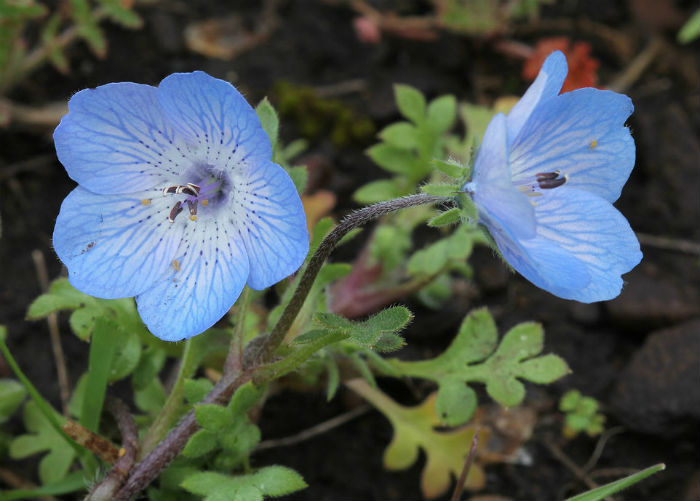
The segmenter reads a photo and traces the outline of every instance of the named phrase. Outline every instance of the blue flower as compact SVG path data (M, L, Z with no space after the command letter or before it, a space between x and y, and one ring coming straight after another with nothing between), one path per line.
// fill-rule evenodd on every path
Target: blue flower
M78 92L69 100L69 111L54 133L56 151L69 176L80 184L64 199L52 238L57 255L68 268L70 283L84 293L103 298L135 297L140 315L151 332L161 339L175 341L201 333L220 319L232 306L245 284L254 289L262 290L298 270L309 250L304 210L296 190L286 171L271 161L271 144L255 112L233 85L200 72L169 75L156 87L132 83L114 83Z
M554 52L546 60L536 80L508 115L497 114L488 126L474 164L473 179L462 188L472 196L478 211L480 222L486 226L503 256L512 267L537 286L560 297L588 303L617 297L622 287L621 275L639 264L642 256L637 238L624 217L611 205L618 197L635 163L635 145L625 122L634 109L628 96L588 87L559 95L567 73L566 59L561 52Z

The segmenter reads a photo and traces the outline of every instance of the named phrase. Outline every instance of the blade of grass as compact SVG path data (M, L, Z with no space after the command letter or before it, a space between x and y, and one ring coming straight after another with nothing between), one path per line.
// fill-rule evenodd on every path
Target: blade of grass
M598 501L614 494L635 484L657 472L665 469L665 464L661 463L647 468L636 473L618 480L588 491L567 499L566 501Z

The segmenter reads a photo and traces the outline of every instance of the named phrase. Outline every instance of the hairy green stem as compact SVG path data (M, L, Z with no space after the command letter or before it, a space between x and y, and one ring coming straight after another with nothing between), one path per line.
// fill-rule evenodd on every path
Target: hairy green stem
M323 240L309 262L290 301L287 305L278 321L258 352L261 360L268 361L282 342L288 331L302 307L320 269L339 241L352 230L380 217L401 209L422 205L448 201L450 198L431 195L422 193L378 203L353 212L344 218Z
M238 306L234 314L234 325L231 342L228 354L223 367L223 372L226 373L240 372L242 369L242 360L245 331L245 322L251 298L251 291L249 287L245 286L241 295L238 301Z
M150 452L164 436L173 423L181 406L183 395L185 379L191 377L196 369L193 363L195 358L194 354L196 350L192 349L192 338L186 340L176 380L170 393L164 405L146 434L141 444L139 454L142 456Z

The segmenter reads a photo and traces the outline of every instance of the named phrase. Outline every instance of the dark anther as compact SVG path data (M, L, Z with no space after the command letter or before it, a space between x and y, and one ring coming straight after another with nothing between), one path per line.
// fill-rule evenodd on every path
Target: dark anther
M561 173L557 169L557 171L545 173L540 173L536 174L536 179L540 189L552 189L556 188L565 184L567 180L567 176L559 177Z
M172 224L179 213L183 211L182 203L179 200L173 207L170 212L169 216L169 220Z
M197 215L197 200L192 201L188 200L187 199L187 203L190 215Z
M178 186L168 186L170 187L165 187L163 190L163 195L169 194L173 194L177 192L178 188Z

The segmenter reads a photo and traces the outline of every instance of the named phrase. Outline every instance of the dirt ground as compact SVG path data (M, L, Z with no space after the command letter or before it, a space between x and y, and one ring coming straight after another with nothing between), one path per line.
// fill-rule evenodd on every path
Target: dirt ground
M230 61L207 58L187 49L183 33L191 22L240 14L244 26L254 29L260 10L250 2L176 1L153 2L138 8L145 21L144 29L132 31L106 24L110 50L101 61L79 42L69 51L72 70L67 76L45 66L7 96L14 102L33 107L67 100L73 92L116 80L155 84L172 72L200 69L235 83L252 103L273 92L280 80L320 88L381 128L399 117L393 101L392 83L407 83L431 97L451 92L461 101L488 104L502 94L522 94L528 83L520 79L522 61L497 42L508 39L534 45L540 38L563 35L592 44L592 55L600 61L599 78L601 86L627 75L626 91L636 106L629 123L637 145L637 163L617 205L640 236L645 259L628 276L621 296L607 303L587 305L557 299L511 273L486 249L478 249L471 261L476 273L467 295L459 288L441 311L428 310L410 297L405 301L417 317L406 333L407 347L401 355L413 358L433 356L447 345L464 315L473 307L488 305L502 332L519 321L537 320L545 327L547 350L563 356L574 372L548 388L529 386L527 404L542 412L532 438L523 446L532 463L488 465L486 488L472 499L557 499L586 489L586 480L602 484L635 469L665 461L667 469L615 499L700 499L700 282L698 244L700 237L700 54L697 41L683 47L673 40L679 24L698 6L692 2L609 1L559 2L543 7L540 19L517 23L498 35L462 36L439 31L435 40L423 41L385 32L377 44L362 43L353 28L354 11L345 3L304 0L279 2L279 21L267 38ZM11 349L32 380L53 403L60 403L47 326L23 320L28 304L41 292L31 251L43 252L50 279L59 276L63 269L52 250L50 238L61 201L74 186L55 157L49 130L11 126L0 130L0 264L0 323L8 326ZM391 438L391 428L381 413L369 411L339 427L291 447L275 447L252 456L252 466L276 463L290 466L302 474L310 487L289 497L295 499L420 499L419 478L424 456L409 471L384 472L381 455ZM306 158L314 165L314 188L333 191L339 199L333 214L340 217L355 206L350 195L363 182L386 175L362 152L376 140L371 135L335 146L327 133L312 137ZM322 388L303 391L282 389L267 401L260 423L264 438L286 437L355 407L361 402L344 390L329 404ZM601 401L607 428L614 431L605 442L583 436L567 442L560 434L562 416L555 410L559 396L572 387ZM63 343L73 384L87 366L87 346L70 334L63 318ZM379 381L384 390L403 403L416 404L429 388L410 388L394 381ZM385 12L398 6L405 15L425 14L428 2L370 1ZM303 134L299 118L282 116L282 137L288 141ZM653 58L639 75L630 70L633 59L648 50ZM351 260L359 248L348 246L333 258ZM597 460L584 476L575 466L583 467L595 453ZM0 378L11 374L0 359Z

